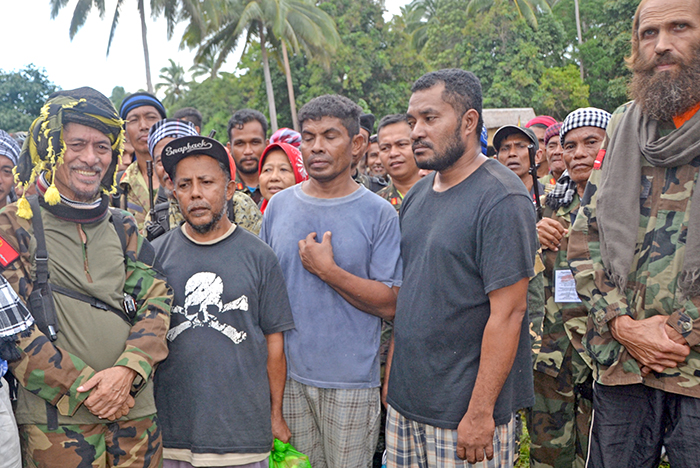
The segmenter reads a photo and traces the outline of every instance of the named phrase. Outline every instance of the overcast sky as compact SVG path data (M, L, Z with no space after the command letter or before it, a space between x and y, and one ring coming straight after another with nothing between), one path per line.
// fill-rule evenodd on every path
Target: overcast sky
M0 0L0 17L4 20L0 30L0 42L2 49L0 56L0 69L7 71L19 70L30 63L45 69L50 80L63 89L91 86L109 96L115 86L123 86L129 93L146 87L145 68L142 47L139 16L135 0L127 0L123 2L120 19L110 51L110 56L106 56L107 43L116 0L108 0L104 19L100 19L98 12L94 8L85 24L71 41L69 37L69 26L77 0L70 0L55 19L50 18L50 0ZM171 40L167 41L165 20L161 18L154 20L149 17L147 21L151 74L154 85L160 81L158 77L161 68L169 65L168 59L172 59L187 69L192 65L194 52L187 49L179 50L179 43L185 25L179 25ZM410 0L386 0L385 19L399 13L399 8ZM230 55L222 71L234 71L238 56Z

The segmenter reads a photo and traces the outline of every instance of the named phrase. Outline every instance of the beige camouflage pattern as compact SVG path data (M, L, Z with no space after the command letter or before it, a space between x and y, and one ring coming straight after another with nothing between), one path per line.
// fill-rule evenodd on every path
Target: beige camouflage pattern
M403 197L394 186L393 182L389 182L389 185L378 191L377 194L378 195L386 200L388 200L398 213L402 204Z
M640 200L641 212L638 237L632 267L624 293L620 293L607 276L601 259L596 215L597 189L605 168L593 171L570 236L568 258L575 275L579 294L589 309L587 331L582 342L594 362L594 371L597 381L605 385L643 384L665 391L700 398L700 314L700 296L683 300L676 288L678 276L683 265L691 196L697 184L700 157L690 164L673 168L652 167L643 159ZM657 315L669 316L667 323L683 335L691 348L689 356L676 368L642 377L638 363L612 335L608 326L609 320L621 315L628 315L638 320ZM608 137L612 136L622 114L629 105L624 105L615 112L607 129ZM614 155L606 154L606 160ZM621 152L615 157L624 157Z
M150 201L148 183L140 172L136 159L133 163L128 166L119 182L119 187L127 192L126 205L124 202L124 196L120 197L120 207L133 215L139 231L142 232L146 218L150 210Z
M138 393L152 377L155 366L167 356L168 351L165 338L169 325L169 314L172 298L172 293L162 274L141 260L142 249L153 249L138 233L134 219L126 213L123 217L127 240L125 270L126 274L123 290L134 298L137 308L137 313L124 346L124 350L114 364L132 368L137 374L132 392ZM58 413L63 416L73 416L91 392L79 393L75 390L97 372L86 364L82 358L54 345L37 327L32 327L30 335L20 337L16 345L22 358L9 364L14 375L23 387L58 408ZM17 203L6 206L0 213L0 237L20 253L20 257L1 272L22 299L27 303L34 279L33 251L36 247L31 221L17 216ZM65 328L58 333L68 333Z

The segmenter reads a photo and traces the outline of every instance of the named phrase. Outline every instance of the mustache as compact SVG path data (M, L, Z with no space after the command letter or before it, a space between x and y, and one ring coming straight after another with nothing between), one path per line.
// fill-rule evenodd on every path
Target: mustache
M424 140L415 140L412 144L412 150L414 151L419 148L427 148L433 150L434 150L434 148L433 144Z
M103 169L100 165L95 165L91 166L79 164L75 164L68 167L72 170L89 171L97 172L98 173L102 173Z
M633 71L639 73L653 73L656 67L667 65L678 65L676 64L685 65L682 59L675 56L669 51L667 51L660 55L655 55L653 59L647 60L638 55L633 67Z
M192 212L193 210L198 209L204 208L205 209L211 210L211 205L205 202L198 202L192 204L188 206L186 210L188 214Z

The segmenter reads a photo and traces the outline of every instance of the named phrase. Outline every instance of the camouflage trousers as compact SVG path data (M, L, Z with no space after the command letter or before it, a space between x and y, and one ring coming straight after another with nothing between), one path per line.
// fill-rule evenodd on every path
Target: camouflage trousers
M25 468L62 468L66 467L87 468L127 467L134 468L158 468L162 466L162 438L156 415L127 421L116 421L112 423L91 425L61 425L55 430L50 430L44 425L20 425L20 434Z
M531 440L530 453L530 467L535 468L584 468L588 447L588 442L592 411L592 379L590 371L577 352L573 352L571 345L565 356L558 376L554 377L538 371L534 372L535 405L527 413L527 425ZM574 375L585 376L576 378L581 383L575 383Z

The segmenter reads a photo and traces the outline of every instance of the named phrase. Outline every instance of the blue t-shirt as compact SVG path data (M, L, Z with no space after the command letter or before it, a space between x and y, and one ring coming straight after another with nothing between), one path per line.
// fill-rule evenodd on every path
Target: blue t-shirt
M401 285L400 235L398 217L394 209L388 202L361 186L353 193L342 198L324 199L312 197L303 192L299 184L277 194L272 198L264 214L260 237L272 247L279 259L286 281L296 329L285 332L285 346L290 378L307 385L323 388L361 389L379 386L379 354L381 319L356 309L319 278L303 268L298 251L298 242L312 232L316 232L319 243L326 231L331 231L334 259L339 267L358 277L379 281L390 287Z

